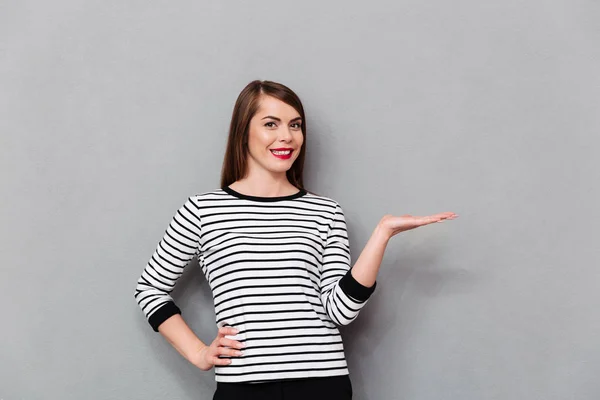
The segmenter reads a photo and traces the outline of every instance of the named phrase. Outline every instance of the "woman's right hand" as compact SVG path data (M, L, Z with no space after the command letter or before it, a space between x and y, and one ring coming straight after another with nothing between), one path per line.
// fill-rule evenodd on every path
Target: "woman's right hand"
M245 344L235 340L230 339L223 337L226 335L235 335L239 332L235 328L227 327L220 327L217 336L210 345L203 348L197 353L197 361L193 364L204 371L210 370L213 366L228 365L232 362L227 358L219 358L219 355L234 356L240 356L244 354L236 349L241 349L245 347Z

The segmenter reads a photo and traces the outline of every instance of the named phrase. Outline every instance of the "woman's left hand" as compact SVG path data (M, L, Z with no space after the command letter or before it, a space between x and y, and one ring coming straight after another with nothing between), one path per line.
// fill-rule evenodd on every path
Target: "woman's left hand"
M406 214L401 216L387 215L383 216L379 224L379 228L390 238L398 233L419 227L421 226L457 218L459 216L452 212L444 212L428 216L414 216Z

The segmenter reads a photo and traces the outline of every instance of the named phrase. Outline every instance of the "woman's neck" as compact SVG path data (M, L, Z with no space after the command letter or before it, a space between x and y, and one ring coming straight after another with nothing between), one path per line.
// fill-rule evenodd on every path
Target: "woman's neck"
M236 191L250 196L267 197L276 197L292 195L298 192L299 189L292 185L286 178L284 182L283 180L267 182L264 180L260 180L248 178L243 178L229 185L229 187Z

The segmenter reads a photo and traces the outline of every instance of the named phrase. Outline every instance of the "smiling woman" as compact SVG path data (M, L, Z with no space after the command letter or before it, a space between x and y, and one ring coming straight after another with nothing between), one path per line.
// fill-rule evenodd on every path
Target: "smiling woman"
M267 81L252 81L240 94L234 106L219 189L191 196L177 211L137 283L135 297L153 329L161 334L192 364L205 371L214 368L217 388L213 399L259 398L263 400L280 399L352 399L352 389L343 343L338 327L354 321L376 288L376 276L389 238L401 231L455 217L453 213L443 213L428 217L394 216L386 215L378 225L355 265L351 267L350 245L343 209L334 199L308 192L304 187L302 175L306 148L306 128L304 111L298 96L284 85ZM203 343L186 324L170 294L192 257L196 256L212 292L218 331L216 338L209 344Z

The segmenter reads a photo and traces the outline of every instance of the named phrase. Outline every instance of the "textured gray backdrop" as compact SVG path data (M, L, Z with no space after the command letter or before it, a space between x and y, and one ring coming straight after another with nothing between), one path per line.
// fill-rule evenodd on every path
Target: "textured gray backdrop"
M367 2L267 1L0 1L0 242L1 266L0 398L4 400L133 399L212 399L215 375L197 370L149 327L132 296L137 279L174 213L188 196L217 188L229 119L235 98L246 83L256 78L280 81L298 92L305 104L309 128L306 180L308 189L338 200L347 214L354 261L384 213L424 215L446 211L459 213L459 219L399 234L390 242L378 280L378 289L357 320L343 330L356 399L468 400L592 400L600 398L600 290L599 206L600 4L593 1L376 0ZM193 263L174 292L186 320L205 342L216 334L211 294L198 266Z

